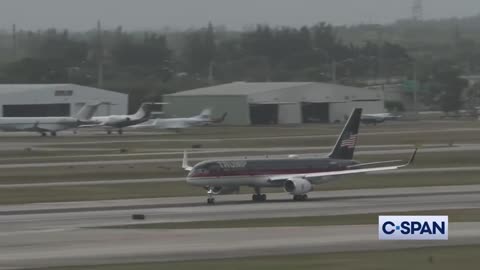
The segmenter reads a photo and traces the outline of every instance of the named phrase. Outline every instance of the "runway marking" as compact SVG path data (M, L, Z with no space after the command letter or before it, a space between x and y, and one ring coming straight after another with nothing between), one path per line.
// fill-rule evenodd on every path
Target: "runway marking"
M72 231L75 229L59 228L58 228L56 229L48 229L30 230L21 231L5 232L0 232L0 236L10 236L28 234L49 233L59 232Z

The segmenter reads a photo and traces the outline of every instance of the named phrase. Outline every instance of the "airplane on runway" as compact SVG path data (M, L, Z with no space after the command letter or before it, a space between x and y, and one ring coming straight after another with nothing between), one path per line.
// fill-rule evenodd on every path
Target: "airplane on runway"
M201 162L194 166L189 166L187 154L185 150L182 168L189 172L186 183L206 188L208 196L207 204L215 204L215 195L223 195L237 193L242 185L254 188L254 194L251 199L258 202L266 201L266 195L261 193L261 188L268 187L283 187L286 192L290 193L295 201L303 201L308 198L307 194L313 190L313 185L320 184L332 181L338 176L399 169L411 165L414 161L417 149L407 163L396 165L387 165L402 162L398 160L369 163L360 163L353 160L355 147L357 143L362 109L354 109L330 154L324 158L307 158L303 159L293 155L286 159L248 159L226 160L212 160Z
M143 124L132 126L132 128L138 128L136 129L145 128L163 129L178 130L192 127L201 126L205 126L211 124L220 123L224 121L227 116L227 113L224 113L221 118L215 119L211 118L212 109L204 109L199 115L191 117L185 118L170 118L150 120L149 122Z
M367 125L371 124L376 125L382 123L383 123L386 121L393 120L397 120L401 118L401 116L390 114L392 113L381 113L379 114L366 114L362 115L361 120L361 122Z
M152 105L163 104L165 103L143 103L135 114L127 115L118 115L102 116L92 117L93 124L80 126L81 128L94 127L102 127L106 128L107 134L111 134L113 129L117 129L119 135L123 134L123 128L140 124L145 122L150 119L151 115Z
M48 132L52 136L56 136L57 132L71 129L75 129L81 126L89 123L99 106L104 103L98 102L97 103L84 105L76 115L72 117L0 117L0 131L14 132L25 131L37 132L44 136L46 136Z

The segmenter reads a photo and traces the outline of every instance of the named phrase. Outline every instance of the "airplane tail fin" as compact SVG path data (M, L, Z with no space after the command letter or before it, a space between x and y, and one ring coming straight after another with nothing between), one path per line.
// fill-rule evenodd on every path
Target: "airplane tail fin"
M215 123L220 123L224 122L224 121L226 118L228 114L226 111L220 118L213 119L212 122Z
M94 102L96 103L88 104L88 103L83 106L77 113L75 116L76 119L80 121L87 121L91 119L94 115L101 104L104 104L104 102Z
M150 118L152 111L153 104L149 103L142 103L139 109L135 114L135 118L137 119L141 119Z
M204 109L198 117L202 119L210 119L212 112L212 110L210 109Z
M361 119L362 110L361 108L357 108L353 110L353 111L347 122L334 147L329 157L335 159L342 159L349 160L353 159L354 155L355 147L357 143L358 139L359 127Z

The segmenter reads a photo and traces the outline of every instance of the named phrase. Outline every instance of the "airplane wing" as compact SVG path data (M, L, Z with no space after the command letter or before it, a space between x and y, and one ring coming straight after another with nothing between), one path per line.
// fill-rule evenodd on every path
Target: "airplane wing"
M51 129L51 127L50 126L42 125L37 121L32 127L28 127L20 128L26 131L44 132L50 131Z
M33 126L27 127L22 127L18 129L20 130L38 132L45 132L58 131L68 129L68 125L64 125L61 123L50 123L46 124L38 122L36 122Z
M136 129L140 129L155 128L156 126L157 120L149 120L140 124L129 126L127 127L129 128Z
M87 128L98 127L102 127L107 126L106 123L107 122L105 122L101 123L89 124L80 125L79 128Z
M378 167L361 169L351 169L339 171L324 172L303 174L278 175L270 177L269 182L280 182L285 181L292 178L302 178L307 179L324 177L331 176L336 176L356 174L363 173L376 172L381 171L394 170L402 168L409 166L414 162L417 151L417 148L407 163L399 165ZM362 165L366 165L365 166L374 164L376 163L368 163L364 164L354 165L359 167ZM394 162L392 161L386 161L389 162Z

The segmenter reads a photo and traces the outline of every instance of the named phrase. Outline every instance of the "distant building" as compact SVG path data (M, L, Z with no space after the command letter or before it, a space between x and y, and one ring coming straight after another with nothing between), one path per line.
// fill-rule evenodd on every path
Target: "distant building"
M469 86L473 86L474 85L480 83L480 75L463 75L465 76L461 76L461 78L468 80L469 84Z
M224 123L234 125L267 124L329 123L338 121L343 122L355 107L363 107L365 113L379 113L384 112L384 97L382 91L369 89L350 87L341 85L311 82L274 82L258 83L237 82L181 92L164 96L164 102L170 103L164 107L166 115L174 117L191 116L197 114L204 108L212 108L215 116L219 116L226 112L229 113Z
M128 99L128 95L101 89L71 84L0 84L0 115L7 117L51 116L70 116L75 114L85 103L98 101L111 103L101 105L98 110L96 115L124 114L127 113Z

